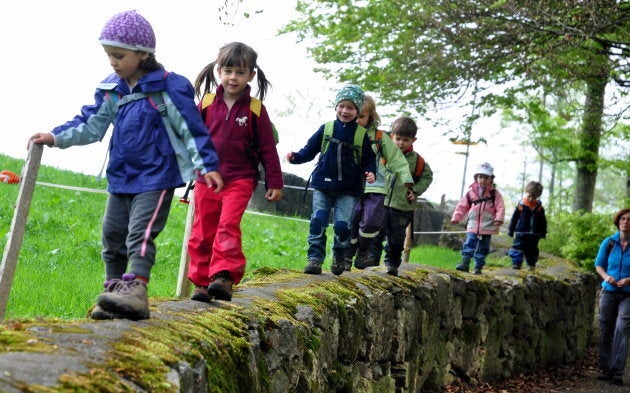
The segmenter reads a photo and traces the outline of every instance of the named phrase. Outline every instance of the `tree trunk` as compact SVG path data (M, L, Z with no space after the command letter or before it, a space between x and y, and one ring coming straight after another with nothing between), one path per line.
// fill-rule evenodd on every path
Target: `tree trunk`
M601 138L605 88L608 81L608 73L604 75L596 76L586 81L586 96L585 100L583 121L579 135L580 153L576 160L576 175L575 192L573 202L573 212L581 211L586 212L592 212L597 174L598 166L599 148Z

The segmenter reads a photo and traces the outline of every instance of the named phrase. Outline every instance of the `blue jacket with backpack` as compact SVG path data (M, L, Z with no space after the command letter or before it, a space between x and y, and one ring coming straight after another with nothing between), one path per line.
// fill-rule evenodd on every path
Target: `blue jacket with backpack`
M318 162L311 176L311 186L315 189L323 191L338 191L357 197L362 195L365 178L364 172L376 173L376 157L367 134L364 135L360 153L354 151L354 136L358 125L355 121L344 123L337 119L333 123L332 138L340 143L327 142L327 147L322 152L325 124L323 124L300 151L294 153L293 164L299 164L311 161L320 153ZM357 157L360 157L360 162L357 162Z
M630 276L630 246L623 251L621 245L620 232L618 231L614 234L604 239L600 245L595 261L595 266L601 266L610 276L614 277L617 281ZM603 280L601 286L605 290L612 292L617 292L630 293L630 286L624 286L620 288Z
M114 125L109 147L109 160L107 168L108 189L109 193L128 193L132 194L184 186L186 182L195 178L195 170L205 173L218 170L219 161L211 139L194 101L194 91L189 81L184 77L161 69L149 73L140 78L131 92L125 81L113 73L97 86L94 104L83 106L80 114L70 121L51 130L55 138L54 146L62 148L93 143L103 139L110 125ZM146 97L128 102L118 106L117 100L133 93L144 93ZM165 107L165 112L161 113L158 108L159 103ZM163 101L158 102L157 96Z

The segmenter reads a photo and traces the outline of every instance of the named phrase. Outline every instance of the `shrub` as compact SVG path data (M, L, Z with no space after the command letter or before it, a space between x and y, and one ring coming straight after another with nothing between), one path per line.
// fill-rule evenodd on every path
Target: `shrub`
M594 271L594 260L600 245L603 239L613 233L616 229L613 224L611 214L580 213L560 213L548 218L548 234L546 240L540 244L542 249L554 255L558 255L576 263L582 268L589 271Z

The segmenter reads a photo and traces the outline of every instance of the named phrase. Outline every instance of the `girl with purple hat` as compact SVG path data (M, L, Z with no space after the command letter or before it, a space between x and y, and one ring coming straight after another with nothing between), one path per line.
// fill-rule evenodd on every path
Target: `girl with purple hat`
M125 318L135 320L150 318L147 294L147 286L156 255L155 239L165 227L175 190L195 178L195 171L201 173L208 186L218 193L224 186L218 170L218 159L216 151L194 101L194 91L190 82L184 77L166 70L155 58L156 40L152 27L147 20L134 10L115 14L103 27L99 39L114 71L97 86L93 104L83 106L79 115L48 133L37 133L31 137L31 142L61 148L102 141L111 123L113 128L109 146L109 158L107 174L109 196L102 226L102 256L105 266L105 287L90 315L94 319Z

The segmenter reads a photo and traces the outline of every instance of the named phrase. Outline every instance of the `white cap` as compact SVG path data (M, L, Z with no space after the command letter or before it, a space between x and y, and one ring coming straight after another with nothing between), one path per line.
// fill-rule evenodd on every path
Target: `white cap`
M491 177L495 176L493 174L493 169L494 169L492 165L486 162L483 162L476 167L474 175L481 174L486 175Z

